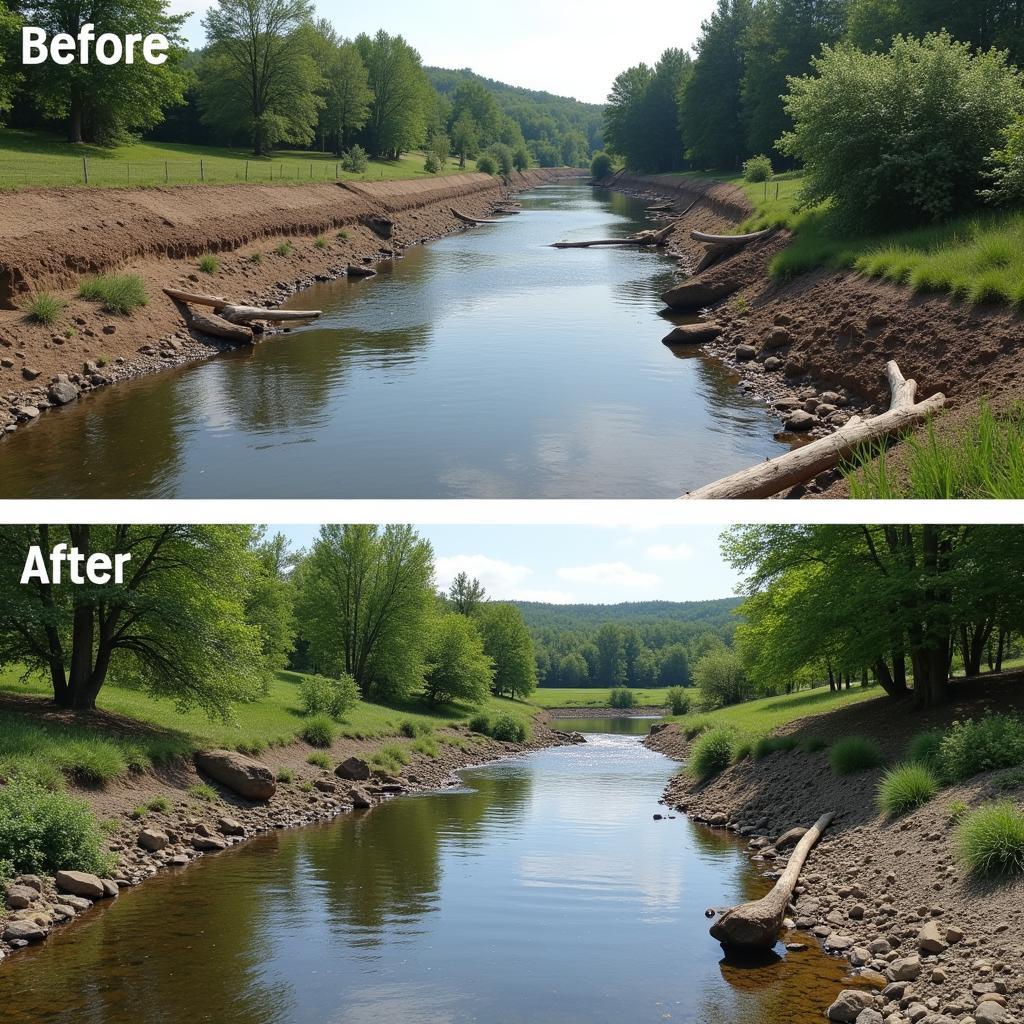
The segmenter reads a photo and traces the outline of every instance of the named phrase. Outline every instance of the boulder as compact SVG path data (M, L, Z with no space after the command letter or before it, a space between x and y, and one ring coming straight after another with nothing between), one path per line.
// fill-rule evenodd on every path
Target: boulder
M723 333L723 329L718 325L713 323L700 323L679 326L663 339L663 343L668 346L679 345L698 345L707 343L715 340Z
M65 405L75 400L79 394L79 388L68 381L58 381L50 386L48 390L48 396L51 402L57 405Z
M874 1008L874 997L867 992L855 990L845 990L829 1008L827 1012L828 1019L843 1024L856 1024L857 1019L864 1010Z
M776 850L782 851L795 848L807 833L808 829L804 828L794 828L781 835L773 844Z
M342 763L336 768L335 773L338 777L350 781L368 781L371 777L371 770L369 765L361 759L353 756Z
M80 913L90 909L93 905L93 901L85 897L67 894L62 897L64 904L70 906Z
M47 932L38 922L30 920L13 920L6 923L2 936L3 940L7 942L21 941L26 942L37 942L45 939Z
M828 936L826 943L826 947L832 951L837 952L845 952L853 948L857 941L851 936L834 932Z
M944 951L947 947L937 921L931 920L920 931L918 937L918 947L923 953L938 954Z
M738 362L751 362L755 360L757 355L756 349L752 346L748 345L738 345L735 351L735 357Z
M978 1005L973 1015L977 1024L1001 1024L1006 1018L1008 1012L1006 1008L998 1003L990 1000L986 1000Z
M156 852L163 849L169 845L170 840L167 834L160 830L152 828L146 828L141 831L137 840L139 846L151 852Z
M245 836L245 829L243 825L235 819L225 816L218 819L218 829L223 835L232 836Z
M40 376L41 371L28 365L24 365L21 370L22 376L26 381L32 381L36 379Z
M98 876L89 873L76 871L58 871L55 877L56 886L59 892L93 900L105 898L106 894L102 881Z
M665 292L662 300L672 309L687 311L703 309L739 291L744 282L738 279L726 279L715 282L695 280L685 282Z
M191 844L194 849L202 851L217 851L226 850L228 843L223 839L210 836L205 836L197 834L191 838Z
M373 806L372 801L366 792L360 788L356 787L350 790L348 797L354 809L369 809Z
M856 1024L884 1024L884 1019L880 1013L874 1008L868 1008L861 1011L856 1020Z
M5 897L7 905L10 909L15 910L26 909L39 897L39 893L35 889L28 886L16 884L11 884L6 887L5 892Z
M791 333L787 330L783 328L777 328L764 338L763 343L763 348L768 351L775 351L791 344L793 340Z
M818 422L815 416L803 410L791 413L785 421L785 427L787 431L798 433L805 433L810 431L816 426Z
M22 874L15 879L15 884L27 886L33 889L38 893L42 893L43 889L43 881L39 876L32 874Z
M252 801L266 801L271 799L276 791L276 784L273 772L265 766L237 752L222 750L199 752L194 755L195 765L204 773L239 796Z
M898 959L892 962L889 969L893 981L915 981L921 974L922 966L920 956L914 956Z

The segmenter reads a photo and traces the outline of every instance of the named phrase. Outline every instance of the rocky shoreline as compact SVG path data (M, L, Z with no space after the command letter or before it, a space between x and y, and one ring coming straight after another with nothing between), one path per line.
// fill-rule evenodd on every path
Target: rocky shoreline
M529 742L509 745L470 732L464 727L452 727L438 734L438 756L416 755L396 776L372 767L372 751L383 743L341 743L330 753L332 769L318 768L307 763L308 746L274 752L274 760L289 763L288 771L276 775L266 763L231 751L206 752L158 777L148 775L132 780L111 799L122 808L104 822L116 867L107 878L76 871L60 871L50 878L24 874L8 882L4 892L6 909L0 906L0 963L18 950L44 941L52 931L84 917L96 902L117 898L120 892L168 870L180 871L204 856L216 855L265 833L322 823L348 813L367 813L385 801L461 786L458 772L542 749L586 742L577 734L554 731L538 718ZM100 794L81 790L74 795L107 809Z

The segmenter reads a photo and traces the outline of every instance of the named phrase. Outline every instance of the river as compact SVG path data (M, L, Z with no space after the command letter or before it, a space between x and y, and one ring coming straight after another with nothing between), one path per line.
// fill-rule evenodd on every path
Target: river
M660 341L670 328L658 295L672 282L677 266L661 252L614 249L554 251L551 241L624 235L646 226L643 203L625 196L574 185L551 185L524 194L523 214L414 248L370 281L339 280L296 295L293 306L325 309L324 319L244 351L117 385L47 414L0 445L0 497L13 498L671 498L787 450L766 407L743 394L733 373L699 353L667 350Z
M703 1024L812 1024L842 985L844 965L815 950L747 965L728 965L707 931L704 909L758 896L766 889L733 837L691 825L686 819L655 821L660 793L677 766L631 737L594 733L586 746L549 750L464 773L464 789L400 800L320 826L269 835L175 873L158 876L0 967L0 1004L5 1024L172 1024L207 1021L223 1024L618 1024L671 1021Z

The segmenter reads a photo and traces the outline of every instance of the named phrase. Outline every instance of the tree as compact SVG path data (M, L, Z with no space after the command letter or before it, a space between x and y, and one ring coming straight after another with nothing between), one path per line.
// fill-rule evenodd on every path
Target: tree
M487 598L486 590L478 579L471 579L466 572L460 572L453 580L448 597L449 602L454 611L463 616L473 616Z
M453 95L450 121L454 126L463 116L468 116L476 127L481 148L485 149L502 140L500 136L503 120L500 110L491 92L480 81L466 80L458 85Z
M312 55L296 39L296 35L312 18L311 0L218 0L217 6L210 9L203 22L210 43L199 69L199 98L204 122L229 134L241 126L249 136L255 155L265 155L280 141L304 146L313 140L323 99L317 94L324 87Z
M709 708L727 707L749 700L753 695L753 690L748 679L743 663L737 652L724 647L707 653L697 664L694 671L694 679L700 691L703 705Z
M102 687L111 681L174 700L182 710L198 706L213 716L226 716L231 703L256 698L265 679L261 631L246 621L245 606L254 565L248 526L137 526L0 526L0 665L18 666L48 675L59 707L86 711L94 709ZM130 554L122 584L19 582L31 546L39 546L45 557L58 543L76 547L83 556Z
M18 15L10 11L6 4L0 0L0 124L3 124L3 116L10 110L14 93L22 78L17 68L17 62L13 57L16 51L16 43L21 25L21 20Z
M584 657L578 652L572 652L561 658L558 667L558 681L560 686L566 688L581 688L587 686L590 680L589 667Z
M626 674L622 632L618 626L613 623L606 623L599 628L595 640L598 653L598 661L596 679L598 685L604 687L618 687L626 682Z
M328 87L326 99L326 116L336 136L336 150L339 154L347 150L355 133L365 126L369 118L374 95L369 86L369 76L358 50L352 42L344 42L340 46L328 72Z
M680 132L679 103L693 73L693 63L689 54L682 49L667 49L656 65L650 82L640 102L641 138L642 144L636 156L637 168L650 172L668 172L682 170L685 165L685 141Z
M466 110L453 124L451 132L451 141L452 149L460 158L460 167L465 168L467 158L473 158L480 150L480 132L470 113Z
M258 627L262 640L261 647L266 664L273 669L283 669L294 646L295 633L294 608L294 591L290 578L295 562L288 539L280 532L268 540L261 530L253 539L254 560L252 581L249 588L246 606L246 621Z
M326 674L339 675L343 672L355 678L365 699L388 700L404 698L423 685L427 626L436 599L433 590L433 553L430 544L418 536L411 526L325 525L301 569L296 613L314 660Z
M482 638L475 622L458 613L439 616L432 625L426 658L425 693L429 702L435 706L442 703L458 702L477 707L487 700L494 678L494 664L485 652Z
M528 697L536 687L536 665L533 642L520 611L513 605L492 603L481 606L477 618L487 656L492 659L494 667L494 691L497 696L506 696L512 699Z
M604 116L604 138L609 151L623 157L631 163L644 146L644 133L648 127L642 122L641 111L642 103L653 77L653 72L647 64L641 64L628 69L617 76L612 86Z
M123 60L108 66L96 60L59 65L51 61L30 68L25 83L44 116L66 122L68 139L73 143L88 141L111 145L161 122L165 108L183 103L187 78L181 66L186 53L180 30L186 16L170 14L166 0L91 0L87 5L71 0L32 0L23 6L18 6L27 23L45 30L49 38L61 32L76 37L84 24L93 23L97 37L109 32L123 38L126 34L164 34L171 44L165 63L155 66L139 58L130 64Z
M663 650L660 668L660 680L662 685L687 687L692 683L688 653L684 644L675 644Z
M338 56L340 40L336 31L329 21L323 18L304 22L292 33L290 43L304 52L312 62L317 74L317 84L315 90L318 101L317 121L315 137L317 147L321 152L326 151L327 135L333 132L333 125L327 109L327 98L330 86L329 77Z

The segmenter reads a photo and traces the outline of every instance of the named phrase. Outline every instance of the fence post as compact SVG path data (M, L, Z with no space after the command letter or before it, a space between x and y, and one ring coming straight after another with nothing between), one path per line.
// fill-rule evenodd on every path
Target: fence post
M204 161L202 158L200 161L200 172L201 182L205 183L205 166Z
M250 161L246 160L245 165L245 181L248 182L249 178L249 162Z
M310 180L314 179L313 178L313 161L310 161Z
M87 159L84 155L82 159L84 184L88 185L89 181Z
M339 171L339 163L336 162L336 181L338 180L340 176Z

